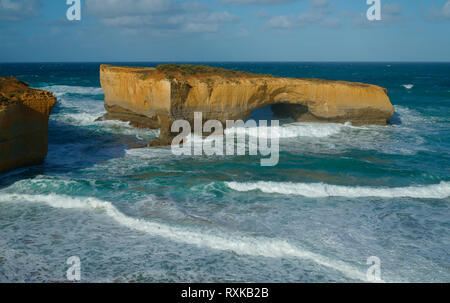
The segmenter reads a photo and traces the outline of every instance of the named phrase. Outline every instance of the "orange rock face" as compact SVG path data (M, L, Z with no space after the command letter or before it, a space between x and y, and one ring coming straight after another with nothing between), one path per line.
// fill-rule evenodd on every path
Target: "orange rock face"
M156 68L139 68L102 65L100 70L102 88L105 94L105 107L109 114L123 120L133 121L133 117L147 119L147 126L154 128L165 127L160 121L181 119L192 121L194 112L202 112L204 120L218 120L223 123L227 120L247 119L253 110L271 105L276 113L288 115L299 121L330 122L351 122L356 125L369 124L385 124L394 115L394 109L384 88L369 84L312 79L284 78L231 71L210 67L192 66L163 65Z
M24 166L38 164L44 161L47 154L48 148L47 131L48 133L48 118L56 102L56 98L50 92L29 88L28 84L11 77L0 77L0 173Z

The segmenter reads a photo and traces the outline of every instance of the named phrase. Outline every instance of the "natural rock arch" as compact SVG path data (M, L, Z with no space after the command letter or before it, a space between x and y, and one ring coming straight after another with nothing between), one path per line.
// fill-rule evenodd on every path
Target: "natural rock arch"
M155 68L143 68L102 65L100 70L101 82L105 95L105 107L108 112L105 118L131 121L135 126L161 128L162 135L168 135L171 122L181 119L193 122L194 112L202 112L204 120L220 120L223 124L227 120L246 120L255 109L270 105L278 112L288 114L298 121L331 122L351 122L356 125L369 124L385 125L395 112L384 88L374 85L350 82L313 79L286 78L231 71L214 67L183 65L162 65Z

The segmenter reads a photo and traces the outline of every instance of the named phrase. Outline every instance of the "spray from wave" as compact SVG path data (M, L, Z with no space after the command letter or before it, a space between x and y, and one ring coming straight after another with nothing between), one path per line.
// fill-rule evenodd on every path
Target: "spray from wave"
M346 197L350 198L367 197L396 198L404 197L430 199L444 199L450 197L450 182L441 182L440 184L424 186L416 186L392 188L382 188L351 186L344 186L332 185L321 183L310 183L268 182L259 181L261 182L247 182L245 183L231 182L224 183L230 188L237 191L244 192L259 190L265 193L273 193L289 195L296 195L315 198L330 197Z
M176 242L223 251L232 251L240 255L246 255L272 258L293 257L312 261L322 266L330 268L340 272L351 279L362 280L366 280L366 275L353 266L337 260L332 260L326 257L306 250L283 240L272 239L260 237L251 237L238 234L217 233L213 234L209 231L203 230L196 231L143 220L126 216L109 202L90 197L82 198L78 198L53 194L45 195L5 194L0 194L0 202L20 201L45 203L50 206L55 208L70 209L87 209L102 210L111 218L121 225L131 229L149 234L149 235L162 237Z

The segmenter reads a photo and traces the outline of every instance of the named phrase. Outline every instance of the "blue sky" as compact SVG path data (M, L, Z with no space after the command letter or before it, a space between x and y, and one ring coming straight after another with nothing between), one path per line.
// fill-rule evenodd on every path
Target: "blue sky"
M200 0L191 1L171 0L82 0L82 21L70 21L66 20L67 0L0 0L0 62L125 61L450 61L450 0L382 0L382 21L368 22L366 12L369 7L364 0Z

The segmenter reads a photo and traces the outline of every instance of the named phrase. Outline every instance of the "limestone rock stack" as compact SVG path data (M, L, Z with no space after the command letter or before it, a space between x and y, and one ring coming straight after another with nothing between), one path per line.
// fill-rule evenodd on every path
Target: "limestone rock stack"
M0 77L0 173L24 166L42 163L45 159L48 149L48 142L47 137L49 116L56 102L56 98L50 92L29 88L27 83L22 82L12 77Z

